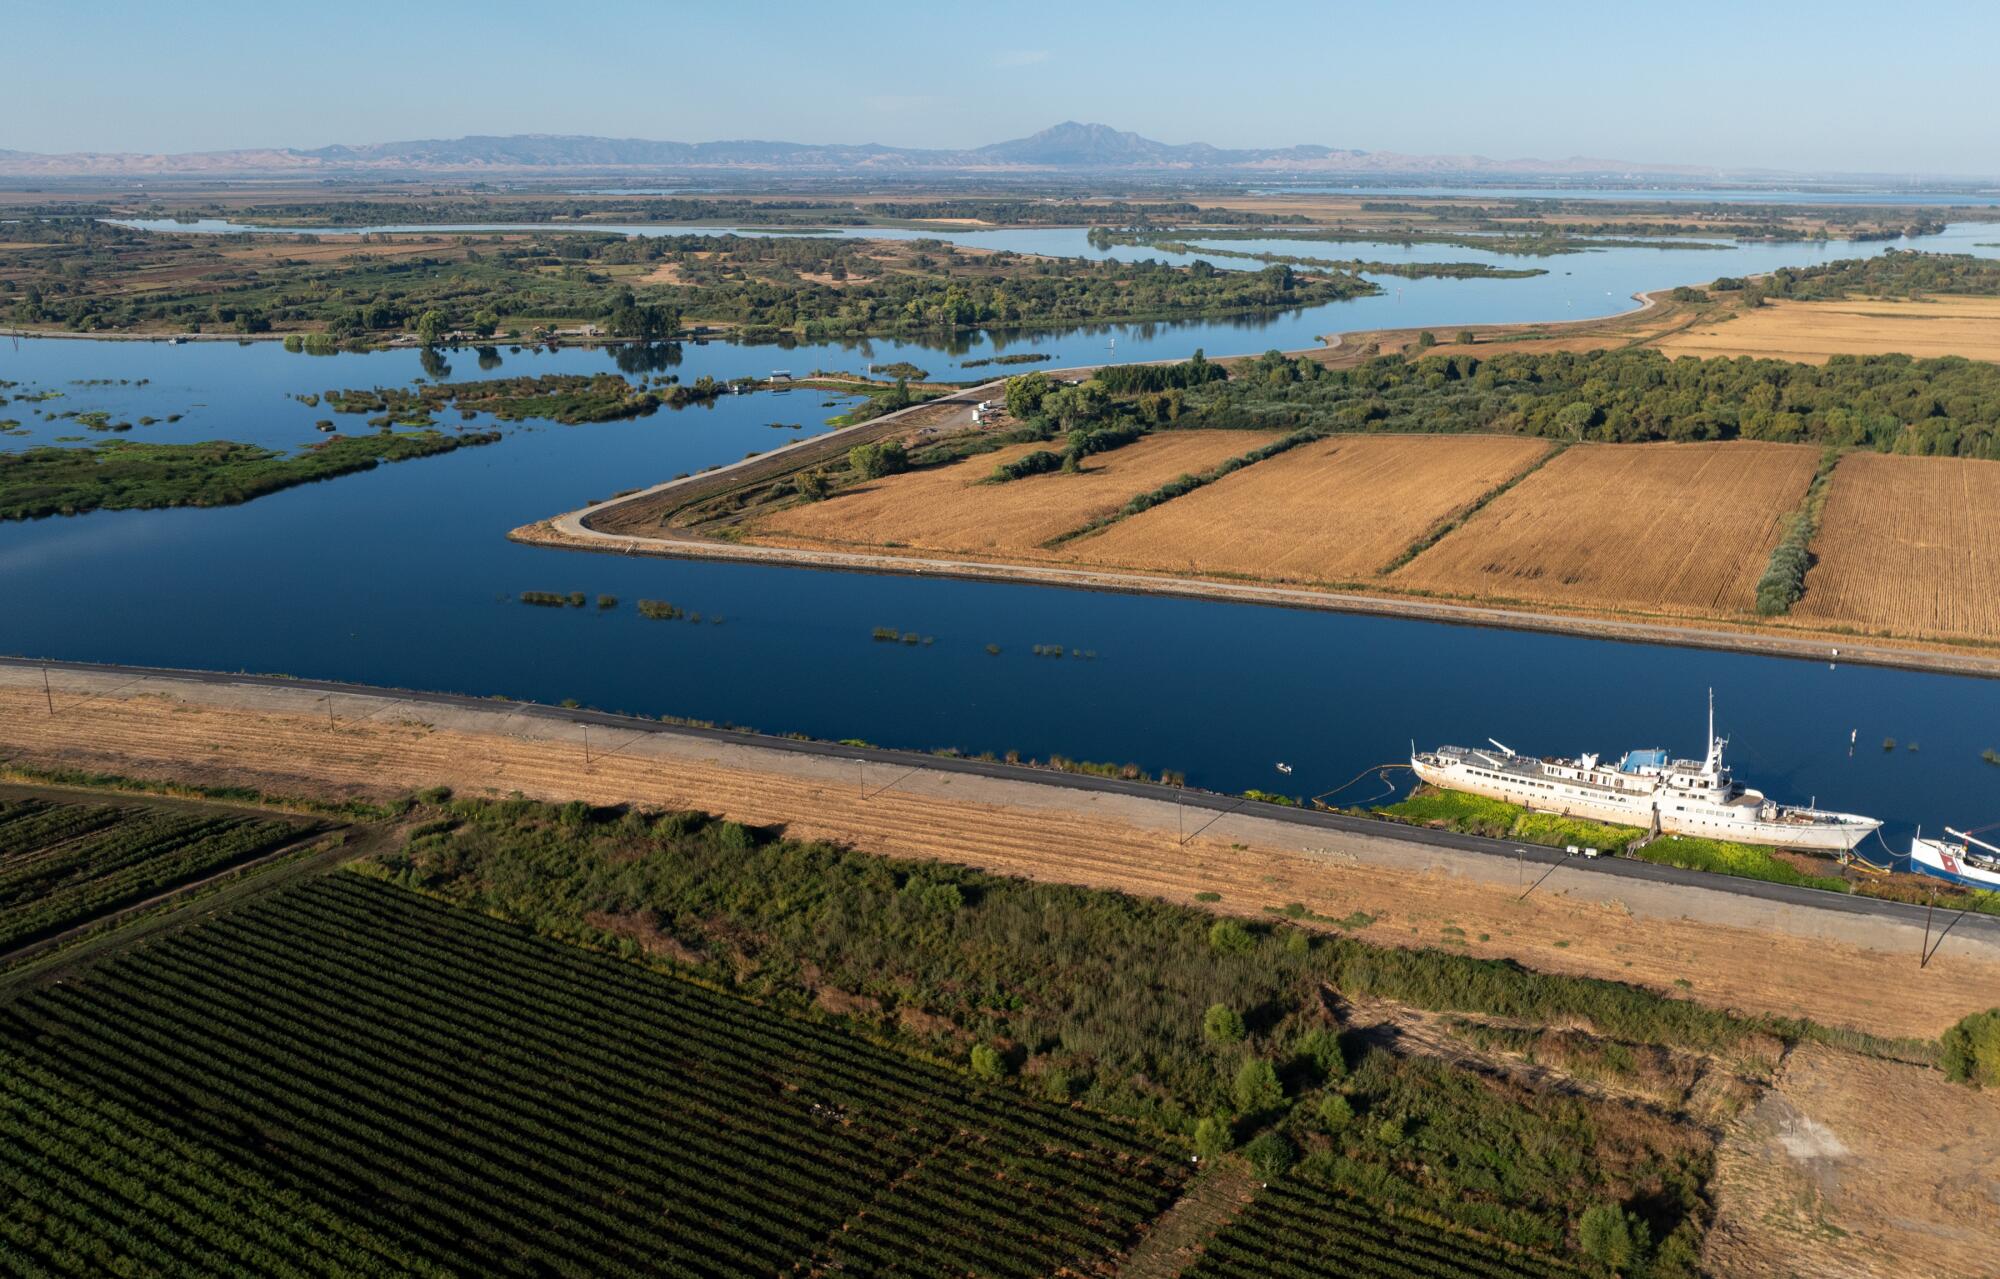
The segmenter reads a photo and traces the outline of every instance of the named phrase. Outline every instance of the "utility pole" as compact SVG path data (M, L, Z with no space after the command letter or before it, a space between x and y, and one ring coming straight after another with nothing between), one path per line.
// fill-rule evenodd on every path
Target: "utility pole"
M591 765L591 761L590 750L588 740L588 724L582 725L584 763L587 770Z
M1920 969L1927 967L1930 950L1929 941L1933 910L1935 901L1935 894L1934 890L1926 904L1926 921L1925 936L1920 956Z
M50 688L48 670L46 666L43 669L45 692L45 699L47 703L48 712L52 717L54 713L52 697L52 692Z
M335 721L333 705L333 694L329 693L325 699L328 715L330 732L334 731L335 727Z

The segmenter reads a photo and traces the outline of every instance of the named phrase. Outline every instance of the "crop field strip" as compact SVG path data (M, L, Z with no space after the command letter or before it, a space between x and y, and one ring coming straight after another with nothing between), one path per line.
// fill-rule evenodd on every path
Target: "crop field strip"
M218 812L167 810L138 806L67 804L30 799L17 801L0 800L0 951L61 931L213 871L275 849L308 833L311 828L297 822Z
M765 1224L768 1225L768 1223Z
M745 1152L747 1156L748 1155L757 1155L753 1148L752 1151L740 1151L740 1155L744 1155ZM560 991L550 991L550 995L553 997L557 997L560 995ZM763 1223L767 1227L771 1223ZM753 1192L756 1187L752 1187Z
M1205 1248L1203 1254L1183 1273L1186 1279L1542 1279L1570 1279L1580 1272L1557 1260L1510 1253L1450 1229L1378 1214L1353 1200L1301 1184L1297 1177L1268 1187Z
M2000 463L1981 460L1894 456L1855 451L1843 456L1833 475L1820 528L1810 547L1815 560L1805 579L1805 593L1791 613L1802 621L1845 624L1898 634L2000 640L2000 485Z
M23 1275L122 1273L195 1274L235 1271L284 1276L445 1274L294 1191L286 1191L230 1160L15 1054L0 1051L0 1183L7 1205L0 1215L0 1273Z
M1425 532L1545 454L1548 441L1514 436L1337 434L1268 459L1069 544L1073 558L1094 564L1145 569L1186 569L1288 581L1341 582L1368 577L1401 554Z
M1159 431L1122 448L1089 457L1081 474L1047 473L1000 484L982 483L999 465L1050 445L1028 444L972 456L955 463L873 481L822 502L792 507L757 520L752 540L788 544L888 547L905 552L945 551L969 554L1002 554L1012 558L1048 559L1042 544L1116 511L1123 503L1182 474L1201 472L1277 438L1274 432L1216 430Z
M1808 446L1739 441L1724 443L1585 444L1568 448L1389 577L1394 586L1457 596L1524 600L1576 607L1626 608L1693 616L1748 614L1754 610L1755 588L1788 515L1797 508L1817 468L1821 450Z
M1917 299L1854 298L1837 301L1798 301L1775 299L1718 323L1695 325L1651 343L1670 356L1726 357L1749 356L1820 364L1834 354L1904 354L1919 358L1954 356L2000 361L2000 298L1946 295Z
M251 1157L264 1177L352 1216L372 1234L448 1269L463 1263L481 1273L765 1273L805 1262L885 1273L1039 1274L1063 1266L1089 1273L1172 1200L1184 1173L1172 1156L1110 1122L975 1087L953 1073L604 957L562 947L359 876L338 874L105 967L77 987L29 998L6 1021L51 1069L93 1084L136 1110L176 1117L188 1137L235 1149L244 1130L261 1133L271 1148Z

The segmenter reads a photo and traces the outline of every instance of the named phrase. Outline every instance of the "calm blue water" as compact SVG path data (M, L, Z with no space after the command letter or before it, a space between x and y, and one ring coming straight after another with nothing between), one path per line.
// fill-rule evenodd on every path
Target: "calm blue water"
M516 546L503 533L535 518L823 429L826 396L804 390L739 397L617 424L508 426L502 443L308 486L218 511L113 512L0 527L0 651L55 657L284 673L593 705L911 747L1064 754L1184 770L1196 785L1318 793L1422 743L1495 737L1531 752L1699 747L1705 689L1714 686L1741 775L1775 794L1934 827L2000 817L2000 772L1977 758L2000 741L2000 682L1300 611L1002 585L589 555ZM185 413L182 423L133 428L130 439L240 439L287 448L316 439L315 418L355 423L288 397L337 387L615 367L610 351L447 353L448 375L409 351L321 357L287 354L275 343L0 342L0 378L66 393L58 401L0 406L33 434L0 438L7 450L84 430L36 411L100 408L122 419ZM1792 245L1723 250L1616 250L1544 260L1553 273L1526 281L1387 281L1393 293L1254 324L1111 326L1097 332L973 337L960 352L889 341L781 349L690 343L654 373L721 376L905 358L947 377L959 359L1032 345L1072 364L1100 359L1113 335L1121 358L1308 345L1313 334L1377 324L1564 317L1618 310L1637 289L1881 247ZM618 611L534 609L515 600L524 589L618 594ZM645 621L631 608L643 596L703 613L703 623ZM930 646L872 642L877 625L933 636ZM1095 652L1097 657L1035 658L1036 643ZM1956 227L1935 241L1957 247L1988 231ZM1377 787L1365 782L1337 798L1364 801ZM1887 735L1921 750L1879 750Z
M1891 247L2000 257L2000 226L1962 222L1937 235L1890 242L1748 243L1735 247L1614 248L1544 257L1525 257L1454 246L1357 241L1266 240L1217 242L1218 247L1319 257L1408 262L1466 261L1545 269L1548 274L1524 279L1409 279L1379 276L1383 293L1280 314L1229 319L957 335L941 351L937 345L876 339L775 348L716 343L684 348L682 377L761 375L776 367L801 372L815 366L859 370L866 362L907 360L941 378L972 378L1005 371L1004 366L958 372L962 361L1032 350L1053 355L1052 366L1183 358L1199 346L1212 355L1310 347L1329 334L1360 329L1598 318L1635 307L1633 294L1678 284L1881 253ZM872 229L828 233L886 238L939 238L968 245L1056 256L1164 261L1184 265L1199 256L1136 246L1094 249L1081 228L1037 228L997 231L918 232ZM613 228L632 234L663 235L728 228L650 227ZM1215 258L1218 268L1261 269L1256 261Z

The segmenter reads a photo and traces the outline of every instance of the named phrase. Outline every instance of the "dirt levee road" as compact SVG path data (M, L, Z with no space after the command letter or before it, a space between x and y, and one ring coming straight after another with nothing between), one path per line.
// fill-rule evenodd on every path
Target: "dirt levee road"
M58 669L53 676L55 714L47 709L38 668L0 664L0 744L13 764L94 769L212 784L248 784L283 793L356 796L445 784L458 793L696 808L887 854L954 861L1001 872L1194 902L1197 893L1221 894L1209 908L1258 916L1295 902L1380 944L1458 948L1478 956L1509 956L1540 969L1626 980L1744 1010L1794 1015L1896 1035L1934 1035L2000 990L2000 945L1983 929L1957 934L1926 970L1916 966L1921 927L1899 920L1758 900L1726 891L1633 881L1562 867L1523 902L1519 869L1507 858L1176 806L1174 802L921 768L909 770L666 731L592 729L588 750L578 724L500 704L443 705L359 690L326 700L317 689Z

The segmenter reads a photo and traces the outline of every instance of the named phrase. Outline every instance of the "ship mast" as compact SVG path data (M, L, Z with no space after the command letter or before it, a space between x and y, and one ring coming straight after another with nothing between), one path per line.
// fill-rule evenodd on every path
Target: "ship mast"
M1714 695L1712 685L1708 690L1708 707L1707 750L1704 771L1711 774L1717 772L1719 765L1719 757L1718 740L1715 733L1714 710Z

